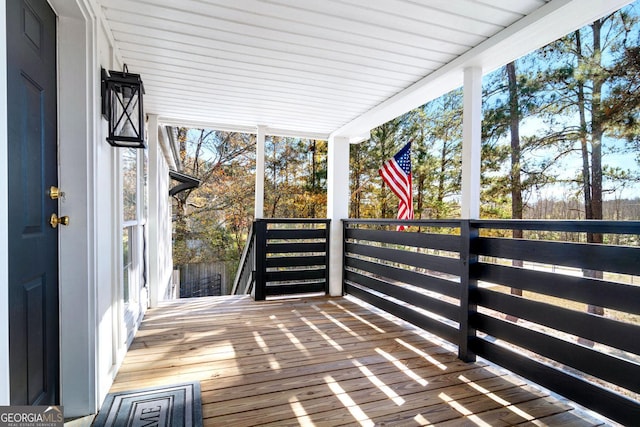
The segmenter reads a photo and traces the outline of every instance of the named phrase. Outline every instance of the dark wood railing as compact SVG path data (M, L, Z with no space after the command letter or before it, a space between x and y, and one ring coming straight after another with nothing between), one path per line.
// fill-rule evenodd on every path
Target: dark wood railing
M640 222L574 221L413 221L408 232L395 232L396 221L378 220L345 220L344 291L415 324L457 345L461 360L474 361L477 354L616 421L630 425L640 420L640 286L632 282L640 279ZM605 244L585 244L587 233L605 233ZM587 312L587 305L605 309L605 316ZM511 239L513 230L522 230L525 238Z
M231 295L248 294L252 294L255 282L255 262L256 258L255 231L255 224L252 224L249 231L244 249L242 253L232 288Z
M263 300L269 296L314 293L328 293L328 278L329 227L330 219L260 219L254 222L250 245L254 249L246 251L247 255L241 262L233 294L252 293L256 300ZM252 282L252 287L246 287L240 284Z
M344 291L438 335L452 342L457 342L459 317L460 279L459 273L461 270L459 256L461 244L460 235L402 232L386 230L376 226L396 224L391 221L345 221ZM459 229L460 223L456 221L439 221L422 224L448 229ZM442 256L432 253L407 250L408 247L427 249L446 252L452 256ZM440 317L439 321L414 309L425 310ZM437 298L434 293L445 297ZM429 269L430 275L425 271L425 267Z

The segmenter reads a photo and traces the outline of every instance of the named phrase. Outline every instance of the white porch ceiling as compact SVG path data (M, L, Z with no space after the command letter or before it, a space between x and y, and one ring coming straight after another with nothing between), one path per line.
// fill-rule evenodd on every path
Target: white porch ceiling
M462 84L462 70L469 66L480 66L487 72L627 4L631 0L97 0L102 7L105 26L115 42L117 57L133 72L141 74L146 89L145 109L165 123L208 126L234 130L254 130L257 125L266 125L275 133L323 138L331 134L354 137Z

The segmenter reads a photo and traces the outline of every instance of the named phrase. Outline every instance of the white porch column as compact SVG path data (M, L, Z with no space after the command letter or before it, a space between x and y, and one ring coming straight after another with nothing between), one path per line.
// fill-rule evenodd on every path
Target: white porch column
M265 167L265 150L266 126L261 125L257 127L256 146L256 168L255 189L254 218L256 219L264 217L264 189Z
M481 67L467 67L464 71L463 133L462 164L462 186L461 219L478 219L480 215L480 193L481 163L481 129L482 71Z
M331 220L330 229L329 283L330 296L341 296L343 292L342 280L343 260L343 236L341 219L348 218L349 196L349 139L345 137L338 137L330 136L328 143L327 188L327 218Z

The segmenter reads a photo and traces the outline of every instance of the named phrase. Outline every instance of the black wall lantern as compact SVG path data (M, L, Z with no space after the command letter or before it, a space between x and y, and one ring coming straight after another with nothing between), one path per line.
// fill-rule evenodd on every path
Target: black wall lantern
M116 147L145 148L143 99L144 89L140 75L129 73L126 63L122 72L101 70L102 76L102 113L109 124L109 134L107 138L109 144Z

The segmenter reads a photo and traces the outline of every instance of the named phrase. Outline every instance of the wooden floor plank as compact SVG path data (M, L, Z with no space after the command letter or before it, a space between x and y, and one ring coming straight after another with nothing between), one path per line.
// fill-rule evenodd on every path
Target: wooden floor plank
M360 391L355 391L344 388L342 383L337 384L345 391L333 395L330 399L323 399L323 401L331 400L330 410L322 410L327 406L315 400L305 401L303 406L311 413L310 418L316 423L335 426L353 424L359 421L368 420L372 422L388 417L390 413L405 413L409 411L416 413L443 403L440 394L444 393L456 400L467 398L474 398L478 395L474 390L464 386L454 377L451 381L444 381L431 387L427 386L420 389L413 388L408 392L401 395L404 400L401 406L394 403L379 389L375 387ZM269 418L271 426L294 426L297 421L295 417L280 412L285 412L287 408L275 407L261 412L262 417L260 423ZM517 390L518 386L506 381L499 377L495 377L477 381L495 391L504 388ZM246 418L239 418L240 425L256 425L257 418L251 417L246 424ZM460 418L461 414L454 414L453 417Z
M216 337L209 340L179 344L173 347L156 347L151 351L140 350L130 351L127 357L127 363L130 368L136 369L136 363L173 358L187 362L188 357L200 357L204 355L232 351L239 357L249 356L255 353L281 353L285 351L301 351L282 331L278 334L270 335L257 331L252 333L245 333L245 337L240 338L232 336ZM434 347L435 345L415 335L402 330L370 336L364 342L345 333L325 333L325 339L310 329L305 331L297 339L301 346L309 350L318 351L324 348L332 348L347 352L354 348L370 345L378 341L387 341L398 338L422 348ZM152 369L151 365L146 365L147 369ZM231 348L227 345L220 344L232 344ZM159 352L159 348L165 349Z
M204 422L206 426L298 426L377 425L410 426L431 424L448 425L510 425L541 420L547 425L576 425L585 420L574 408L528 385L519 378L484 362L466 363L460 361L450 345L391 316L345 298L320 297L271 300L257 303L246 296L232 296L170 301L148 311L112 386L112 392L190 381L201 381ZM596 425L589 420L585 425Z
M270 412L276 403L288 405L289 398L293 395L298 396L299 401L329 397L335 394L327 382L328 377L348 393L363 393L370 394L372 387L382 401L388 398L387 394L382 395L378 392L384 393L380 387L376 387L369 377L363 376L362 372L357 369L350 369L348 373L340 372L327 372L312 376L307 376L307 385L297 388L280 389L276 386L272 389L263 389L263 401L256 401L251 395L238 397L232 400L224 400L224 405L214 404L209 410L206 404L204 409L212 416L241 412L250 410L254 411L262 409ZM403 375L399 375L397 368L385 373L376 374L376 383L385 385L387 391L392 391L400 396L429 389L433 389L451 384L461 383L457 378L461 371L480 379L494 377L496 374L482 368L474 371L471 367L460 364L457 371L447 371L447 375L434 375L434 370L415 368L411 370L428 384L424 385L410 379ZM437 381L429 381L433 376Z
M541 418L537 420L523 422L517 426L530 427L542 425L558 427L573 427L596 426L608 425L601 420L600 420L588 415L583 412L571 411L567 411L561 413Z
M539 419L562 413L571 410L571 406L559 404L556 399L546 396L531 400L520 402L513 401L507 406L500 406L493 410L483 412L477 414L478 418L492 426L512 426L525 421L530 421ZM443 424L444 427L448 424Z
M317 397L321 391L312 391L311 388L319 386L326 389L326 382L324 378L330 375L336 381L342 382L362 379L364 374L361 370L356 369L352 366L344 369L335 370L327 369L300 377L291 377L287 379L277 379L256 383L248 379L246 384L232 386L224 389L218 388L202 392L207 398L207 402L214 403L238 399L248 399L255 396L278 393L301 394ZM367 381L361 382L364 387L370 387L372 380L382 383L391 388L395 385L406 382L405 378L397 373L397 368L387 363L380 363L373 365L367 365ZM475 368L462 362L455 362L447 365L447 375L457 375L461 372L469 371L473 375L480 373L490 375L485 368ZM427 367L419 368L413 367L412 370L427 380L434 378L439 381L443 380L442 372L435 375L436 369Z

